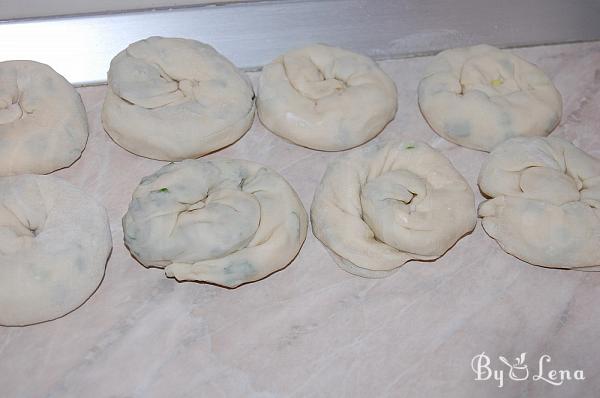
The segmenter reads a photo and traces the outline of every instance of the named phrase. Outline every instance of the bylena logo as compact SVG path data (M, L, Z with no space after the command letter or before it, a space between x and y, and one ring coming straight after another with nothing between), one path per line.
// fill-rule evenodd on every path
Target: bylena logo
M574 380L578 381L585 380L583 370L553 369L550 364L552 358L547 354L543 354L537 362L538 367L535 372L530 373L530 369L526 363L526 353L524 352L514 359L512 363L503 356L498 357L500 367L498 368L492 365L490 357L483 352L474 356L471 362L471 367L475 375L475 381L481 381L494 380L498 382L498 387L501 388L505 385L505 378L515 381L519 381L528 380L531 374L531 380L545 382L555 386L561 386L564 382Z

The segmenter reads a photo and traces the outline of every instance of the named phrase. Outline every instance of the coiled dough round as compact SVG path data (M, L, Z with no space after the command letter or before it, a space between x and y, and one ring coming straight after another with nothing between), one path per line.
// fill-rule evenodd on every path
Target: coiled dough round
M474 195L466 181L443 155L424 143L405 143L392 141L370 145L352 151L330 164L315 194L311 209L311 218L314 235L337 256L339 265L348 272L367 277L383 277L411 259L432 260L441 256L459 239L474 228L476 221Z
M446 139L459 145L488 152L498 144L509 138L517 136L547 136L558 124L562 114L562 100L560 94L543 71L534 65L515 55L488 45L478 45L472 47L452 49L444 51L435 56L419 85L418 92L418 99L421 112L433 130Z
M103 277L106 263L112 248L111 235L107 213L103 207L70 183L52 176L21 175L0 178L0 324L6 326L23 326L57 318L66 314L78 307L90 297L99 285Z
M251 126L255 111L253 90L248 78L229 61L210 46L194 40L175 38L150 37L130 45L112 60L108 74L108 88L102 112L102 120L105 129L117 144L137 155L160 160L178 160L198 157L226 146L238 140Z
M219 159L215 160L187 160L166 165L150 176L143 178L136 190L123 221L125 243L134 257L144 266L166 268L166 275L181 281L202 281L228 287L236 287L244 283L259 280L284 267L293 260L305 240L307 229L307 214L295 191L279 174L260 164L242 160Z
M335 151L351 148L362 144L376 136L394 118L397 108L397 93L395 84L379 67L371 58L342 49L318 44L288 52L264 67L259 81L257 107L260 120L272 132L299 145L318 150Z
M600 266L600 160L590 156L567 141L556 137L511 138L494 149L482 167L479 177L479 185L482 192L492 198L479 205L479 216L483 218L483 226L488 235L495 239L506 252L532 264L558 268L574 268Z
M88 129L86 111L78 93L68 81L47 65L32 61L0 61L0 176L5 176L30 173L37 174L46 174L71 165L80 157L88 139Z

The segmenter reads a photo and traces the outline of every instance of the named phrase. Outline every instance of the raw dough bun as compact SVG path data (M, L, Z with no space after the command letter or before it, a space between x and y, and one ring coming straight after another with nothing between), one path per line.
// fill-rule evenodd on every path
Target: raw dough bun
M374 144L352 151L330 164L315 194L311 209L311 218L314 235L338 256L338 264L348 272L367 277L384 277L411 259L432 260L441 256L459 239L474 228L476 221L474 195L466 181L443 155L424 143L402 143L393 141Z
M562 112L562 98L550 80L541 69L519 57L488 45L479 45L471 47L446 50L435 56L419 85L418 92L419 105L423 115L433 130L446 139L459 145L479 150L489 151L504 140L516 136L546 136L558 125Z
M47 65L32 61L0 61L0 176L5 176L29 173L44 174L69 166L80 157L88 139L88 129L86 111L79 95L69 82Z
M215 160L190 160L166 165L150 176L143 178L136 190L123 221L125 243L134 257L144 266L166 268L166 275L181 281L202 281L233 288L245 283L261 279L286 266L298 253L305 239L307 230L307 214L295 191L279 174L262 165L242 160L219 159Z
M251 126L255 111L253 90L248 78L228 60L210 46L197 41L177 38L150 37L130 45L113 59L108 74L108 88L102 112L102 120L105 129L117 144L137 155L160 160L178 160L198 157L226 146L238 140Z
M486 232L499 243L506 252L530 263L547 267L562 268L592 267L600 265L600 160L592 157L565 140L555 137L523 137L508 140L494 149L479 174L479 185L483 193L493 198L482 203L479 208L479 216L483 218L483 226Z
M52 176L21 175L0 178L0 324L7 326L24 326L61 317L77 308L91 296L102 280L106 263L112 247L112 243L108 217L104 208L76 187L65 181Z
M394 118L397 108L397 94L395 84L378 66L371 58L342 49L321 45L314 45L286 53L264 67L260 77L257 102L258 113L261 121L272 132L299 145L314 149L332 151L348 149L362 144L376 136Z

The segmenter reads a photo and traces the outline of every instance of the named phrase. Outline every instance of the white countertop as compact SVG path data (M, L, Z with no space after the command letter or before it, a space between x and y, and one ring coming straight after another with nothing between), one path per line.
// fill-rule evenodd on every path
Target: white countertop
M91 136L82 158L71 167L56 173L98 198L109 210L114 246L103 283L86 304L59 320L22 328L0 328L0 396L5 397L481 397L600 397L600 345L597 340L600 323L600 273L553 270L529 265L505 253L478 225L474 231L436 262L410 262L386 279L374 280L360 278L340 270L311 231L297 259L285 269L264 280L231 290L201 283L181 283L165 278L163 271L145 269L131 257L123 244L121 220L138 181L165 163L141 158L116 146L104 132L99 118L105 87L80 88L90 121ZM564 98L563 120L553 135L564 137L596 157L600 157L600 42L512 50L543 68L552 78ZM399 109L395 119L379 137L424 140L445 153L473 187L479 203L482 199L475 182L485 154L450 144L431 131L419 112L415 90L428 57L381 62L382 67L395 79L399 94ZM281 173L297 191L307 209L327 163L340 154L319 152L292 145L265 130L256 117L253 128L237 143L208 157L232 157L263 162ZM512 361L524 351L532 374L527 381L506 380L500 389L497 381L475 381L470 360L484 351L491 359L493 369L509 371L498 359L499 354ZM566 381L560 387L532 378L544 353L553 359L544 369L582 369L586 379Z

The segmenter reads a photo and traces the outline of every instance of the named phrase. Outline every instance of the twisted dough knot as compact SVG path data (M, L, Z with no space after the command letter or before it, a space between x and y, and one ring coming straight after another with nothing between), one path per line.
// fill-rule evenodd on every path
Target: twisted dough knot
M559 124L562 112L562 98L548 77L540 69L519 57L487 45L479 45L471 47L447 50L440 53L434 58L419 85L418 94L420 109L433 130L451 142L474 149L489 151L495 146L506 139L517 136L546 136Z
M0 325L27 325L57 318L77 308L91 295L100 283L104 274L106 262L112 248L112 242L108 217L104 208L71 184L52 176L20 175L0 178Z
M79 94L64 78L47 65L31 61L0 61L0 176L23 174L27 173L44 174L69 166L79 158L87 142L88 130L86 113Z
M297 144L314 149L333 151L347 149L361 144L376 136L395 115L397 107L397 94L394 82L370 58L338 48L321 45L314 45L286 53L264 67L259 82L257 106L260 119L267 128L276 134Z
M512 138L495 148L480 172L479 185L482 191L491 198L480 205L479 216L483 218L483 226L487 233L499 243L505 251L525 261L538 265L560 268L576 268L600 265L600 167L600 160L593 158L567 141L556 137Z
M287 265L297 254L306 236L307 224L307 215L297 195L288 183L277 173L259 164L241 160L189 160L165 166L153 174L143 179L134 193L128 211L123 219L125 242L133 255L146 267L166 267L166 275L181 280L205 281L229 287L260 279Z
M249 79L229 61L210 46L193 40L156 37L152 37L132 44L113 59L108 74L108 90L103 108L102 119L106 130L119 145L132 152L142 156L164 160L177 160L197 157L228 145L240 138L250 127L254 114L254 95Z
M476 219L473 192L463 178L443 155L424 143L408 143L391 142L374 144L353 151L330 164L316 192L311 209L311 217L314 235L338 256L342 267L349 272L368 277L384 276L411 259L430 260L440 257L459 239L474 228Z

